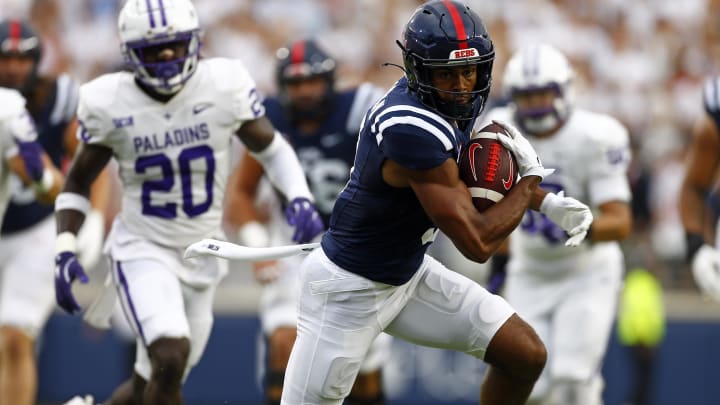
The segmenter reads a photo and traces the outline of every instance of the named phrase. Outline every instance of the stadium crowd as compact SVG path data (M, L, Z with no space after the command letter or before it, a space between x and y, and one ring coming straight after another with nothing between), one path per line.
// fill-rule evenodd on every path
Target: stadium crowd
M683 175L682 165L693 122L702 112L701 89L703 79L717 70L720 39L720 26L717 22L720 0L641 0L630 2L615 0L521 0L509 2L498 0L469 0L467 4L480 12L496 45L497 53L494 68L493 100L501 100L501 73L511 52L522 44L539 39L554 45L570 58L576 70L577 104L618 118L629 128L635 151L630 173L634 196L635 233L625 244L629 263L655 269L666 288L693 286L684 264L684 236L677 212L677 195ZM239 1L195 0L200 19L205 29L202 55L236 57L243 60L261 90L270 93L274 91L274 51L294 37L313 35L339 60L340 87L369 81L384 87L390 86L401 74L395 67L382 65L387 62L400 64L399 55L390 38L399 38L402 25L421 0L245 0ZM123 67L118 47L116 19L122 0L4 0L0 6L0 18L27 17L39 30L45 45L41 71L52 73L68 72L82 83L102 73Z

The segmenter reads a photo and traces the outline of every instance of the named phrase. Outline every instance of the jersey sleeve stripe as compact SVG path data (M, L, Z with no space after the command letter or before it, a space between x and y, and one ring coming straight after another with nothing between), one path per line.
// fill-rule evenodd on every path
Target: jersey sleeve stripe
M408 125L412 125L422 129L436 137L443 145L446 151L452 150L454 146L453 144L445 133L427 121L415 116L395 116L397 117L392 117L384 121L379 127L379 132L376 138L378 145L382 142L383 136L383 132L388 128L395 125L400 125L404 124Z
M397 105L388 108L376 115L373 121L372 131L377 133L377 125L381 117L387 114L394 113L400 111L405 112L409 112L429 118L436 123L436 125L444 127L447 131L448 134L455 134L449 123L438 115L424 109L408 105Z

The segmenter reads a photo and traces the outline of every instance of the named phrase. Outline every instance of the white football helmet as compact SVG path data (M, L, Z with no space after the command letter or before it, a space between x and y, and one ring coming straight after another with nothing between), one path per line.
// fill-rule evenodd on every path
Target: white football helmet
M124 58L132 68L138 80L161 94L176 94L197 69L201 43L199 23L196 11L190 0L128 0L121 10L118 21L119 33ZM154 61L146 60L144 51L158 45L183 42L187 45L185 54L170 61Z
M554 90L557 94L551 106L527 108L520 108L515 102L515 121L523 130L531 134L543 134L560 126L569 116L572 105L572 83L574 74L571 66L565 56L555 48L546 44L538 44L524 47L517 51L508 62L505 69L503 80L503 91L510 100L520 94L540 90Z

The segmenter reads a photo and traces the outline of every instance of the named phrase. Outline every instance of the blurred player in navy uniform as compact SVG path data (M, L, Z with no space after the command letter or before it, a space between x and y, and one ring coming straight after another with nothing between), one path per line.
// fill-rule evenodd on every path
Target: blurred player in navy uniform
M461 2L444 0L427 2L416 10L405 27L401 44L405 74L366 114L361 129L350 180L338 197L322 244L305 259L301 268L297 336L290 358L283 389L282 404L340 404L349 393L372 341L382 332L421 345L465 352L490 364L480 395L481 404L524 404L547 360L544 346L530 326L517 316L505 299L492 294L473 281L449 269L425 253L440 228L466 257L484 263L518 224L529 206L537 209L549 194L537 188L546 172L530 143L514 128L502 123L509 135L499 139L515 156L521 179L503 199L482 214L475 209L467 186L460 180L457 160L460 149L469 141L471 124L482 110L490 89L494 47L479 16ZM575 243L584 238L592 216L588 207L574 200L559 197L544 210L573 235Z
M305 172L319 211L327 227L336 198L348 180L355 153L358 133L364 114L384 93L380 88L365 83L356 88L340 91L335 90L336 62L313 39L302 39L278 50L277 77L279 96L265 100L266 114L276 128L286 136L295 149ZM256 279L265 285L259 308L263 333L267 338L267 366L265 374L266 402L279 405L286 366L296 334L298 275L302 257L296 256L278 261L254 263ZM231 200L226 213L228 220L238 226L238 239L242 244L250 246L285 245L291 242L292 230L283 218L280 198L262 182L263 168L246 152L241 161L229 196ZM389 354L390 337L382 333L371 347L361 366L360 373L346 404L376 405L384 404L380 366ZM268 216L267 226L261 225L263 214ZM263 207L260 214L254 208L256 204Z
M2 280L0 284L0 403L29 404L35 403L36 379L34 343L54 306L52 273L46 268L55 255L52 246L55 233L52 205L38 203L33 188L23 185L17 176L11 176L11 201L6 212L1 232L0 257ZM20 91L27 101L26 107L35 123L39 142L57 167L61 167L63 159L72 158L77 144L75 111L77 106L77 84L66 74L56 78L38 75L38 67L42 53L40 37L27 22L15 20L0 21L0 86L12 88ZM95 193L95 209L85 222L82 233L82 261L89 267L94 266L100 256L104 230L104 220L102 212L107 193Z
M200 361L212 330L214 297L217 286L227 272L227 261L212 257L182 258L187 246L206 237L223 238L221 226L223 202L231 161L231 140L236 136L254 155L278 189L289 198L286 217L294 225L298 242L309 241L324 229L294 150L267 119L252 78L240 60L221 58L200 58L201 32L197 13L191 0L164 0L160 2L128 0L119 13L118 27L122 53L132 70L103 75L81 86L78 111L82 144L69 170L65 186L55 202L57 222L55 288L57 302L69 314L81 311L72 291L74 280L89 281L77 257L77 232L88 210L90 185L111 159L115 157L123 187L122 207L113 224L105 249L112 259L113 287L105 291L117 291L124 312L131 324L137 341L134 374L113 393L107 404L182 405L182 387L193 366ZM70 403L92 403L92 399L76 397Z
M693 135L686 159L686 172L680 195L680 214L686 234L687 245L686 252L695 281L702 292L716 300L720 301L720 253L717 236L717 224L716 217L711 211L717 207L717 196L712 191L719 181L718 172L720 168L720 76L706 79L703 89L703 101L705 112L697 121L693 130Z
M511 101L508 106L495 108L489 111L485 120L499 120L510 122L523 130L545 164L557 170L543 180L541 187L588 202L595 214L587 242L573 248L564 246L567 236L565 231L540 213L529 211L510 239L510 259L507 265L507 283L504 296L517 311L538 333L548 349L548 364L530 396L532 404L575 405L597 405L602 403L603 378L600 371L615 317L624 271L624 258L618 242L630 234L632 227L631 194L626 171L631 158L629 136L625 127L613 117L585 110L573 105L573 69L565 56L549 44L533 44L520 48L507 63L503 78L503 89ZM498 279L492 276L489 289L498 287ZM480 129L484 124L478 119L474 129Z

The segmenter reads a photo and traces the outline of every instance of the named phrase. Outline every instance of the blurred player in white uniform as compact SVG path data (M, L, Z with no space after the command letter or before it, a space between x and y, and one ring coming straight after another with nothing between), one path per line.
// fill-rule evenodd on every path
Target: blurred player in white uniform
M601 367L616 310L625 263L618 242L630 233L632 224L630 201L631 195L626 173L631 156L627 130L614 118L572 106L571 84L574 74L566 58L552 46L542 44L524 47L515 53L506 67L502 85L511 99L510 106L489 110L487 119L476 122L476 128L481 128L484 122L495 119L513 122L525 133L545 165L557 170L543 179L542 188L587 202L593 210L594 218L586 241L577 248L565 248L566 233L542 214L529 211L510 239L510 260L507 266L505 297L538 333L548 349L548 363L531 396L531 401L559 405L600 405L603 385Z
M0 185L0 226L11 198L11 176L15 175L26 185L31 185L37 200L45 204L51 204L62 188L62 176L37 141L37 132L29 113L25 108L25 100L18 91L0 87ZM16 336L15 328L6 324L2 329L2 338L9 337L11 342L4 342L0 351L0 404L10 404L29 405L35 403L36 380L35 374L34 358L21 357L26 353L11 352L12 344L18 342L27 336ZM18 319L17 313L12 316L10 310L19 308L15 306L10 308L0 307L5 320ZM0 246L6 254L9 247L22 248L12 241L6 242L0 237ZM31 311L39 309L30 296L30 299L22 303L24 310ZM7 255L3 254L0 269L5 270ZM7 283L5 272L1 284ZM44 243L41 237L33 243ZM27 350L32 354L32 348L22 347ZM32 287L31 281L25 284Z
M61 190L63 180L62 176L37 141L37 132L30 115L26 109L25 100L20 93L12 89L0 87L0 143L0 197L0 225L2 225L2 218L7 208L11 197L10 190L10 174L16 174L24 184L32 185L38 200L50 205Z
M33 188L25 185L14 176L11 185L12 198L5 214L0 237L0 275L0 353L4 353L0 359L0 404L35 404L37 382L35 341L55 306L52 273L48 271L48 263L52 263L54 255L55 222L52 205L36 201ZM17 20L0 21L0 86L17 89L27 101L26 107L34 122L38 135L38 141L55 166L60 167L64 159L71 159L78 144L76 133L77 83L66 74L55 77L38 74L38 68L42 55L40 37L28 22ZM107 201L107 182L101 180L94 185L92 194L93 208L80 233L80 259L85 266L92 268L101 256L105 229L103 211Z
M706 79L703 89L703 101L705 112L697 121L693 130L693 136L686 162L686 172L680 195L680 212L687 239L686 254L687 260L690 264L695 281L702 293L720 302L720 241L717 236L720 224L717 220L720 205L718 195L718 170L720 166L720 75Z
M307 176L320 213L327 225L337 195L348 181L355 153L358 132L365 112L383 95L383 90L368 83L350 89L339 91L335 89L336 61L313 39L300 39L278 50L277 72L276 76L280 94L264 101L267 115L275 127L286 136L295 149ZM297 256L277 261L254 263L255 278L265 285L259 308L262 329L267 341L267 365L264 377L267 404L279 404L285 370L296 334L299 270L303 257ZM241 161L229 208L226 213L229 220L239 227L238 237L241 243L248 246L285 245L292 243L293 230L289 227L282 213L282 203L263 176L262 167L247 153ZM388 335L382 333L372 346L364 360L357 380L347 400L348 405L380 405L384 403L382 384L381 365L388 356L391 341ZM269 218L266 233L254 205L258 205Z
M105 246L112 263L113 280L124 310L137 336L137 354L134 376L116 390L108 404L182 404L181 387L190 369L199 361L208 339L213 320L212 306L215 289L226 271L226 262L215 258L181 259L185 247L205 237L221 237L222 202L230 166L231 136L236 135L263 165L272 183L288 198L287 220L295 224L299 242L309 241L323 229L293 148L272 127L257 96L255 84L241 62L222 58L199 60L200 32L196 11L190 0L165 0L161 2L129 0L119 14L119 31L123 53L134 72L106 74L80 87L78 115L83 143L68 173L68 180L56 203L58 234L56 242L56 297L59 305L71 314L81 310L70 290L74 279L88 280L76 257L77 244L75 236L87 210L90 185L112 157L117 160L123 187L122 208L115 221Z

